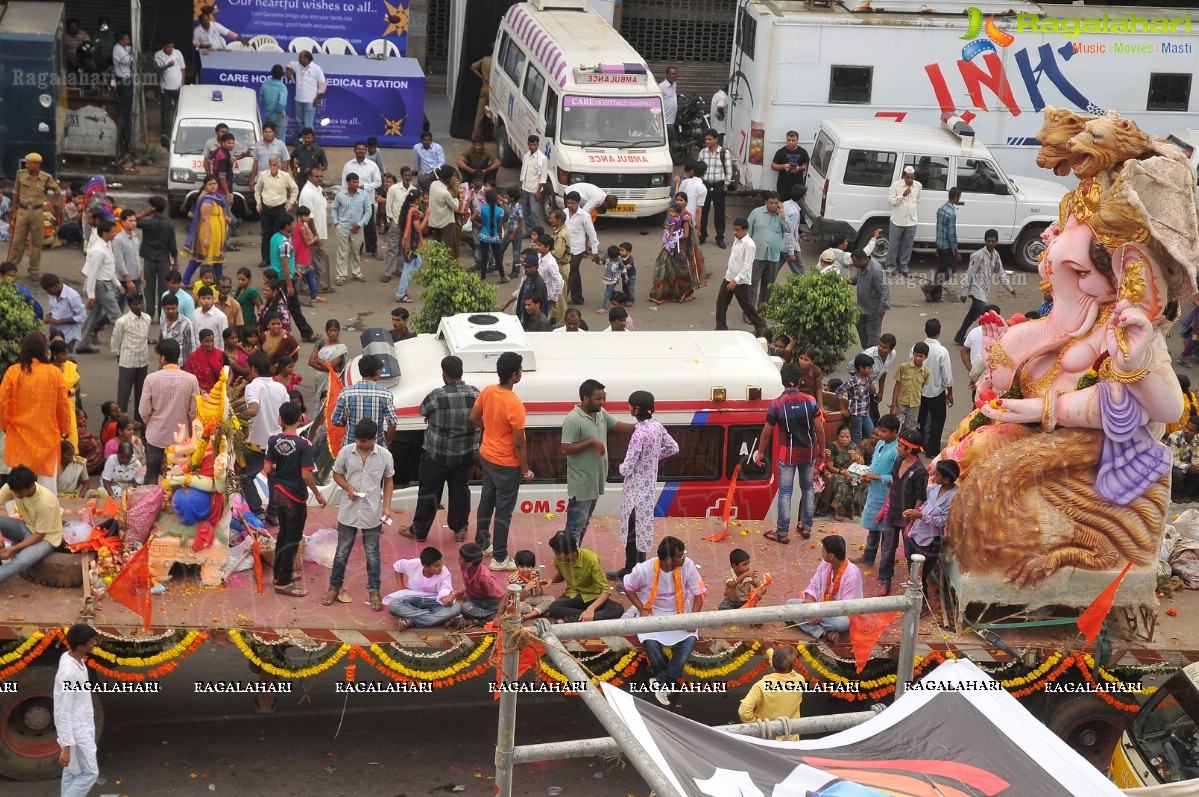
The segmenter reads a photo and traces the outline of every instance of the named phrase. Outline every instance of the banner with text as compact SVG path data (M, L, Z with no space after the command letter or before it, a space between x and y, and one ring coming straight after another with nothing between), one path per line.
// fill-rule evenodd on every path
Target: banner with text
M405 55L409 22L408 0L284 0L220 0L215 6L215 20L248 40L259 34L271 35L286 50L291 39L302 36L312 38L322 44L329 38L341 38L349 41L358 54L364 54L367 44L376 39L384 39L397 45L401 55ZM201 3L196 3L197 17Z
M408 58L370 59L359 56L320 56L318 61L325 73L328 86L324 101L316 107L315 126L319 143L325 146L351 146L356 141L375 135L381 147L411 147L417 145L422 127L425 79L417 61ZM201 81L205 84L239 86L258 90L269 75L273 65L288 62L290 54L224 51L202 55ZM294 84L288 83L288 143L294 142L297 132L294 111Z

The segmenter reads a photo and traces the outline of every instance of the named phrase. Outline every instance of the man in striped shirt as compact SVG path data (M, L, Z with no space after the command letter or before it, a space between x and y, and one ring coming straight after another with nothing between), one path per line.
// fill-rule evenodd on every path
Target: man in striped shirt
M785 364L780 373L785 391L768 406L766 419L753 458L754 464L760 467L764 464L764 452L769 451L773 429L776 425L780 428L777 464L779 481L776 529L765 533L766 538L784 544L789 544L789 527L794 479L798 471L802 493L801 504L801 520L797 527L798 533L805 539L810 538L814 519L814 492L813 479L814 469L825 461L825 444L824 416L818 399L799 390L797 386L802 375L798 365Z
M362 380L346 388L339 396L331 418L333 425L353 429L363 418L374 421L377 428L377 443L386 447L394 432L397 421L396 411L391 390L378 384L381 361L373 355L364 355L359 362L359 370Z
M698 153L697 160L705 165L704 184L708 190L700 221L699 240L702 245L706 241L709 217L711 217L718 247L725 248L724 236L725 230L725 200L729 185L732 179L732 155L723 147L719 145L719 134L714 130L709 129L705 135L706 147Z

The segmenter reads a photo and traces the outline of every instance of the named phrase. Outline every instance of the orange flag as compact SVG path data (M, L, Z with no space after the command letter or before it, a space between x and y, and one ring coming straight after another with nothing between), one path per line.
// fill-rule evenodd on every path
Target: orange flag
M344 386L337 374L329 363L325 361L324 365L329 372L328 392L325 402L325 420L327 439L330 455L335 458L343 446L345 434L345 427L338 427L333 425L332 420L333 411Z
M254 534L252 537L252 547L253 567L257 591L258 596L263 594L263 570L261 556L261 546L259 538Z
M1093 643L1098 635L1105 620L1113 605L1115 596L1122 581L1129 571L1132 565L1131 560L1119 575L1095 600L1078 618L1077 625L1085 637L1088 645Z
M144 622L144 630L149 630L152 622L152 611L151 594L152 582L149 570L149 541L147 541L124 567L108 587L106 594L142 617Z
M752 608L757 606L760 600L772 582L772 576L768 573L764 575L763 585L752 590L748 596L746 602L741 608Z
M901 616L902 612L879 613L850 616L850 640L856 664L856 671L860 673L865 667L872 651L879 637L894 620Z
M734 470L724 504L724 508L722 516L723 526L723 533L716 535L712 535L702 538L706 541L718 542L723 540L729 536L729 527L733 504L734 495L739 474L740 464L737 464Z

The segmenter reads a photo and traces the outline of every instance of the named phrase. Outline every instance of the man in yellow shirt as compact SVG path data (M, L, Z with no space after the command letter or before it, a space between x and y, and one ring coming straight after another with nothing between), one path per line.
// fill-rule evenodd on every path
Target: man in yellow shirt
M782 718L800 719L804 679L794 668L797 652L795 647L787 646L771 650L770 657L774 671L757 681L739 705L738 716L745 723ZM798 740L799 736L794 734L789 737L777 736L776 740Z
M54 551L62 548L62 511L55 494L38 483L36 474L27 466L19 465L9 473L7 482L0 490L0 505L15 501L18 517L0 517L0 534L11 544L0 548L0 583L20 574Z

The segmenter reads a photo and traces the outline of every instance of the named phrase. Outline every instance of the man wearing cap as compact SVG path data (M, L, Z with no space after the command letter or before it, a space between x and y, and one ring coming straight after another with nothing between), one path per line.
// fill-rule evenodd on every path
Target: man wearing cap
M897 268L902 275L907 275L917 224L917 210L922 187L921 183L915 180L915 169L911 166L905 166L902 179L892 184L889 194L889 201L891 208L888 237L889 247L886 256L885 269L889 275Z
M26 168L19 170L15 179L12 200L16 216L8 260L19 266L23 257L27 242L30 249L28 274L34 278L39 275L44 224L43 207L61 192L60 186L50 174L41 171L43 157L34 151L25 156Z

